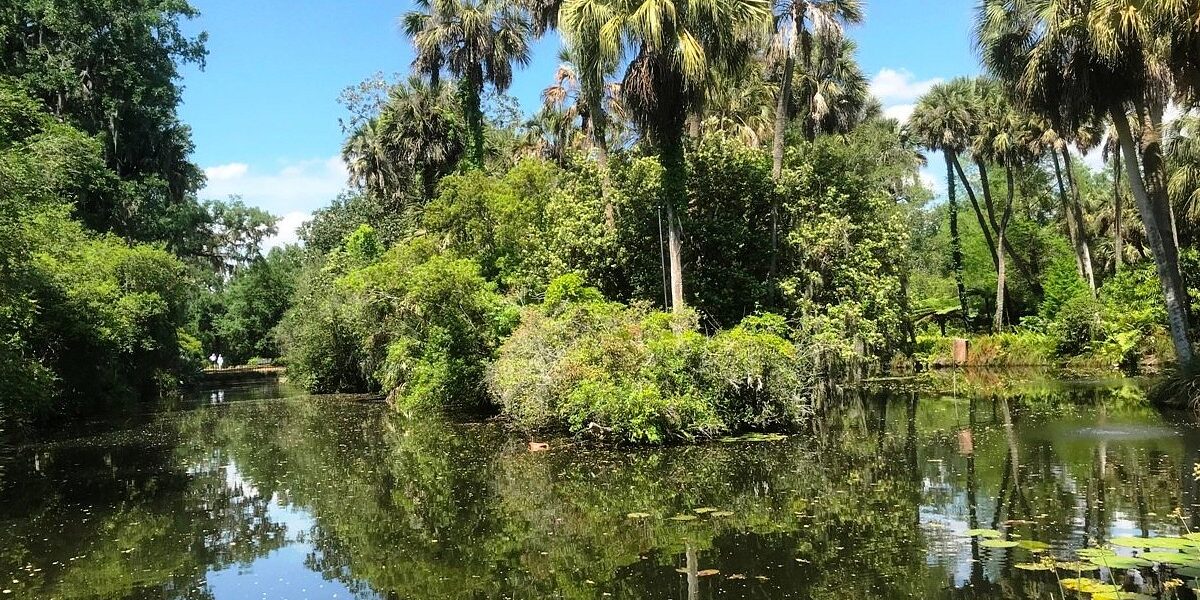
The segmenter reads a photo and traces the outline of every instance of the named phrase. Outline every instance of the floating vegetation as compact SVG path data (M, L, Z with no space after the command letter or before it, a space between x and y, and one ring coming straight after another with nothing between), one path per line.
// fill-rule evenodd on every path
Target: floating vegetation
M675 521L693 521L698 519L698 517L694 515L690 514L680 514L668 518L668 520Z
M1153 566L1152 562L1141 558L1111 555L1102 555L1087 559L1094 564L1112 569L1130 569Z
M651 514L642 512L632 512L627 514L627 518L636 520L641 519L646 519L652 516Z
M730 511L715 511L711 513L710 512L709 516L715 518L720 518L732 516L734 513Z
M751 442L776 442L786 440L787 436L783 434L775 433L766 434L762 433L748 433L738 436L730 436L724 437L719 440L724 443Z
M1110 541L1111 545L1138 549L1143 548L1154 548L1179 550L1186 549L1195 549L1200 546L1200 542L1179 537L1159 537L1155 538L1133 537L1119 537L1114 538Z
M1121 591L1117 585L1108 584L1091 578L1066 578L1060 580L1060 584L1063 588L1068 590L1091 594L1113 593Z
M1017 543L1018 546L1031 552L1038 553L1048 550L1050 547L1048 543L1032 540L1022 540Z
M1139 558L1159 563L1175 566L1179 566L1200 567L1200 556L1195 556L1177 552L1164 552L1153 551L1140 554Z
M1100 567L1089 562L1074 561L1072 562L1057 562L1053 565L1056 569L1064 571L1083 572L1097 571Z
M1014 567L1021 570L1030 571L1048 571L1052 569L1050 565L1043 563L1018 563L1014 565Z
M1002 534L998 531L993 529L970 529L965 532L966 537L996 538L1000 538Z
M702 514L713 513L717 512L717 508L707 507L693 508L693 512L697 514Z
M986 539L980 543L981 546L986 548L1001 549L1013 548L1018 546L1019 542L1010 540L990 539Z
M1154 596L1140 593L1119 591L1107 592L1096 593L1092 595L1092 600L1155 600Z

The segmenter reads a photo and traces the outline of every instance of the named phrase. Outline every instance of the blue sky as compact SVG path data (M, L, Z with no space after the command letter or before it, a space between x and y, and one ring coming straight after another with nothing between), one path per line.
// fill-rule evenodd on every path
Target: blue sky
M388 75L406 73L413 52L397 26L397 18L411 7L410 2L311 0L191 0L203 15L187 25L189 30L209 32L207 68L183 70L184 102L179 114L192 128L196 148L193 158L206 171L210 181L202 196L219 198L234 194L281 217L281 242L293 239L293 230L315 209L325 205L345 186L345 171L338 157L342 136L337 119L344 114L336 99L342 89L380 72ZM978 73L978 62L970 43L969 28L974 2L967 0L867 0L867 20L849 33L859 43L859 63L873 79L873 90L893 115L904 117L915 98L936 81ZM553 34L536 44L532 65L517 74L510 90L528 111L534 107L556 68L557 36Z

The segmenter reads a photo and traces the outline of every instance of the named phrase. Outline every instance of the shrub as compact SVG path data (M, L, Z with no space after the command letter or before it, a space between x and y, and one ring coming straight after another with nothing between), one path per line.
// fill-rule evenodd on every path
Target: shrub
M591 431L629 442L661 443L669 440L707 438L726 431L794 426L806 416L810 384L803 357L795 345L778 334L787 327L778 316L751 317L734 329L710 338L698 332L695 315L671 315L653 311L643 305L627 306L602 300L595 289L581 288L577 277L567 276L553 281L542 304L524 310L521 324L501 348L488 377L489 388L505 415L521 428L531 430L561 427L573 433Z
M1178 408L1200 409L1200 358L1185 364L1173 366L1166 371L1163 375L1151 388L1148 395L1152 403L1163 406Z

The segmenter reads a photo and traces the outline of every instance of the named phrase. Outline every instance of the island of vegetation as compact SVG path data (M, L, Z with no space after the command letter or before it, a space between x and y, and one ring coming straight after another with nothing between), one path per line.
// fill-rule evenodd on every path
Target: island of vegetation
M639 443L703 440L739 432L789 430L812 414L829 385L935 366L1051 365L1093 370L1167 371L1156 399L1195 404L1200 376L1193 354L1200 297L1200 116L1193 112L1200 86L1200 33L1195 2L980 2L973 39L987 74L938 83L900 120L872 97L847 31L865 19L861 1L706 0L692 3L601 0L422 0L400 19L417 55L407 79L374 78L343 92L347 189L301 228L301 244L264 249L277 218L236 199L201 200L205 175L192 161L190 131L178 117L181 64L204 64L206 36L185 34L182 22L198 14L185 0L11 0L0 7L0 416L7 427L37 427L171 395L194 379L216 353L230 364L274 362L312 393L373 393L405 413L464 410L493 412L524 432L554 431ZM529 117L506 92L540 36L562 38L561 67L548 76L543 105ZM965 361L953 348L959 338L969 341Z

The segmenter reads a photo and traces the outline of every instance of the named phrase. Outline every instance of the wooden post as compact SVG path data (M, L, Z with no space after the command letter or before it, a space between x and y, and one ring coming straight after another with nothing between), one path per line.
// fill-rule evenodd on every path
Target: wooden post
M953 361L956 366L963 366L967 364L969 353L969 340L962 338L954 338L953 341L952 353Z

